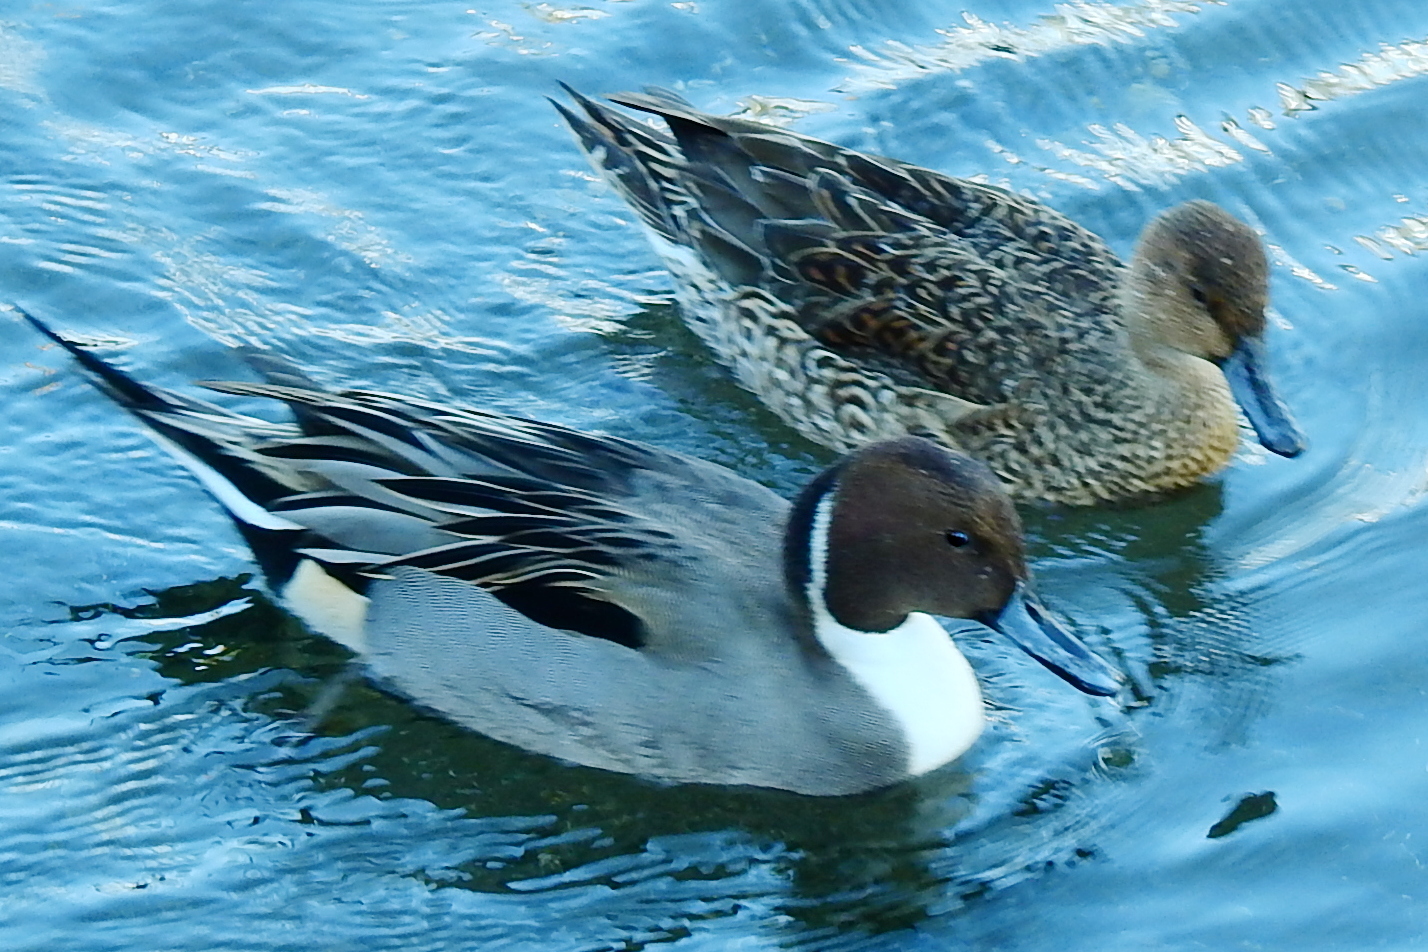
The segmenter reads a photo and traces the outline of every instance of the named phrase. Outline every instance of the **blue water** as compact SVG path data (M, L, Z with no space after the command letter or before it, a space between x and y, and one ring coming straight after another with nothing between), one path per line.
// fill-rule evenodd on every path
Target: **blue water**
M1264 231L1274 262L1274 374L1313 444L1292 462L1247 446L1221 479L1151 509L1027 513L1036 568L1045 597L1135 677L1134 701L1122 709L1076 696L993 641L962 636L994 702L995 727L962 766L880 794L831 802L720 788L665 787L534 757L452 727L353 678L346 656L271 607L240 539L199 488L17 320L0 312L0 548L0 947L8 950L687 949L1416 949L1428 945L1428 590L1422 585L1428 505L1428 125L1428 7L1415 0L1123 0L1117 3L588 0L491 4L85 0L0 8L0 291L162 386L244 374L226 343L274 348L325 380L465 403L633 437L710 458L788 492L828 461L729 382L677 320L667 279L620 201L594 177L546 101L562 80L594 95L652 84L675 87L697 103L1034 194L1098 231L1124 253L1153 212L1191 196L1217 200Z

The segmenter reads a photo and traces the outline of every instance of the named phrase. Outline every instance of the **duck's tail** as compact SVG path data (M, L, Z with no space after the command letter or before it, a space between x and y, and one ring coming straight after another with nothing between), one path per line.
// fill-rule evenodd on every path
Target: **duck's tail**
M298 488L279 481L275 470L250 448L265 433L291 432L291 428L237 414L217 406L146 385L92 353L85 345L64 336L19 306L13 307L30 325L73 357L96 387L145 425L146 434L194 475L201 485L220 503L240 529L272 584L282 585L298 563L294 550L308 530L269 510L268 505Z
M670 91L655 89L612 96L614 102L661 116L672 135L594 101L564 85L584 116L555 102L594 165L628 203L651 231L656 248L676 274L685 269L689 248L721 283L736 286L756 284L768 265L761 232L768 221L806 215L779 200L789 185L786 173L763 167L738 141L732 131L775 131L753 122L707 116Z
M569 125L592 164L653 231L668 241L682 243L681 230L672 211L681 191L677 169L684 164L674 140L667 134L589 99L563 82L562 87L578 107L578 112L554 99L549 100Z

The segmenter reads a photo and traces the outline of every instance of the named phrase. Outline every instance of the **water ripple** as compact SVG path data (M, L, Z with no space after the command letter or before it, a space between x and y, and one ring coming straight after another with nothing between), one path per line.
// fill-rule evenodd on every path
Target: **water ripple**
M1156 209L1195 196L1223 202L1272 240L1274 374L1312 438L1312 451L1292 462L1246 447L1222 478L1146 510L1026 513L1039 586L1047 602L1129 675L1123 706L1085 701L981 631L956 633L988 686L988 740L960 767L869 797L829 803L757 791L662 786L541 759L453 727L366 683L340 650L304 631L242 576L256 568L217 507L10 314L0 314L6 413L0 416L0 539L12 554L0 598L0 945L9 950L586 950L643 947L865 949L1408 948L1428 930L1412 837L1422 834L1424 602L1417 563L1428 514L1428 347L1420 270L1428 240L1420 106L1426 52L1421 6L1402 0L1301 3L981 1L951 27L946 4L499 1L483 7L310 0L275 18L251 4L129 2L82 8L16 7L0 27L0 252L14 297L164 386L244 373L217 340L276 348L326 380L504 409L629 435L711 458L790 493L828 461L739 389L678 320L664 275L621 203L590 175L544 99L562 79L593 92L661 83L713 107L1034 193L1126 248ZM1212 841L1205 832L1248 792L1273 790L1278 812Z
M1045 56L1070 47L1143 40L1148 32L1178 27L1177 14L1198 15L1207 4L1223 5L1223 0L1145 0L1135 3L1119 4L1088 2L1058 4L1055 13L1043 14L1028 28L987 22L969 11L962 14L965 25L936 30L946 39L935 44L910 45L891 39L873 51L856 45L850 50L860 61L854 74L834 89L838 91L859 92L875 88L893 88L936 71L960 72L991 60Z
M1281 108L1285 115L1293 116L1319 109L1318 104L1351 97L1398 82L1428 74L1428 39L1392 45L1385 43L1375 52L1365 54L1356 61L1344 64L1333 70L1322 70L1312 78L1297 85L1282 82L1276 84Z

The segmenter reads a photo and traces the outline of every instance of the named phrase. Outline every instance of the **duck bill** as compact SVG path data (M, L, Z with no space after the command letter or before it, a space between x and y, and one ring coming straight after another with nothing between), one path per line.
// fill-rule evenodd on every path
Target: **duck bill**
M1305 448L1305 440L1286 407L1276 393L1265 371L1265 349L1261 337L1244 336L1221 366L1234 398L1245 414L1263 446L1276 454L1291 458L1301 454Z
M1110 666L1049 614L1029 590L1025 582L1018 582L1012 596L1000 613L985 622L992 628L1007 637L1021 649L1063 679L1084 693L1100 696L1113 696L1118 692L1120 685L1119 677Z

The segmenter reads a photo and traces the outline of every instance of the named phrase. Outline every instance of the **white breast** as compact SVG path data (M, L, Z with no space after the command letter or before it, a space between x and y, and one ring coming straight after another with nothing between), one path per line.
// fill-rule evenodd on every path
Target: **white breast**
M986 720L976 674L944 628L929 614L911 612L902 624L886 632L861 632L842 625L828 612L823 597L826 580L827 529L833 500L826 498L816 508L810 545L809 599L813 615L815 635L828 653L899 723L909 748L909 774L920 775L951 761L969 749L982 732Z

